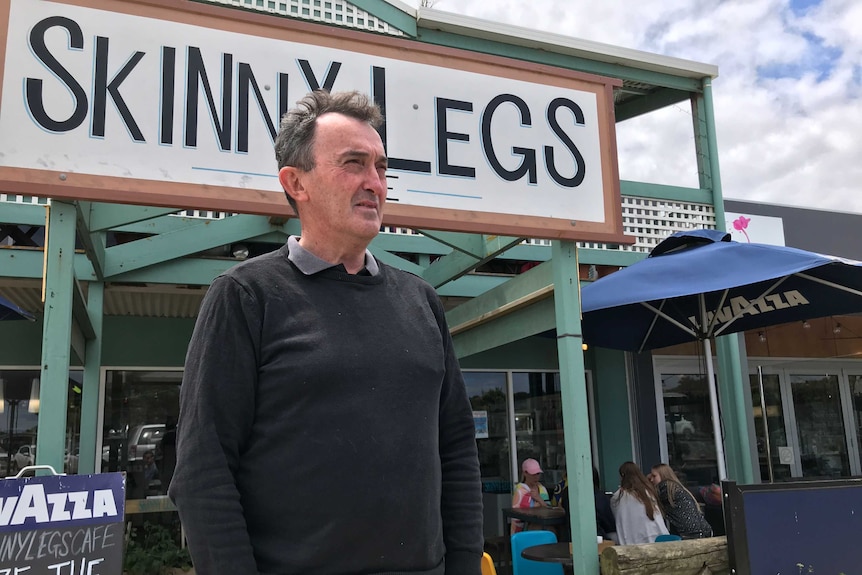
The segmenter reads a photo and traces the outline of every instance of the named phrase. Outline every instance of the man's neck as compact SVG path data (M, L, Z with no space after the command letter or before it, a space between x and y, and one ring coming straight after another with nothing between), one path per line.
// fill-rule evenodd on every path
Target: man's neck
M365 268L365 256L367 244L358 243L353 245L345 246L338 246L327 243L316 242L304 234L299 239L299 245L321 259L334 265L342 264L349 274L356 274Z

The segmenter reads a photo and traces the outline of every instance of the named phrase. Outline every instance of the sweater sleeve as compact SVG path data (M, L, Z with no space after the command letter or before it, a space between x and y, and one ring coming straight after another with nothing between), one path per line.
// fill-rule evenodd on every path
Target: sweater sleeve
M442 495L441 508L444 543L446 548L445 571L447 575L479 575L483 545L481 485L472 410L440 302L435 298L433 303L444 340L445 358L445 375L440 402L440 455L442 478Z
M178 509L197 573L204 575L237 574L253 574L258 572L242 508L236 477L245 441L253 423L259 349L260 310L254 298L231 277L221 276L213 282L204 299L188 349L180 397L180 413L177 431L177 464L169 492Z

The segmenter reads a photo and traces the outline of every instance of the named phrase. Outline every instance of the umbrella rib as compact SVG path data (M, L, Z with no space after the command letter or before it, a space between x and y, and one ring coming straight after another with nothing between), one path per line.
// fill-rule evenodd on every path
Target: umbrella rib
M696 331L681 323L672 317L666 314L660 309L657 308L646 302L639 302L645 307L653 312L657 316L661 317L680 328L685 332L691 335L696 339L700 339ZM645 339L641 347L641 352L646 341ZM651 324L650 331L653 329Z
M796 275L801 278L828 286L843 291L856 295L862 296L862 291L858 290L819 278L803 273L797 273Z
M782 277L761 294L760 296L752 300L719 329L714 332L713 337L717 337L750 309L753 308L756 302L760 301L776 289L780 285L788 279L792 274Z
M647 342L658 319L658 315L654 314L650 323L650 325L644 337L638 350L638 353L642 353ZM662 309L667 300L662 300L661 307L660 309Z
M717 310L720 310L723 306L729 293L729 289L725 289L719 302L718 306L716 307L716 313L713 314L713 316L705 330L705 333L711 333L715 326L718 319L719 313L718 315Z

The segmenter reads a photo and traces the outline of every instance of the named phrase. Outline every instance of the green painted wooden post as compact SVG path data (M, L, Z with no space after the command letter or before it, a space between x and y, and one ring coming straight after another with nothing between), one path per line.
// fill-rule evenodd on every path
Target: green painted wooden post
M740 335L733 334L716 338L716 347L718 359L719 384L718 389L723 411L725 435L725 449L728 477L740 484L750 484L755 482L752 460L753 447L751 442L753 422L753 415L751 411L751 400L747 370L740 369L741 357L738 339Z
M84 372L82 402L80 438L80 452L78 466L78 474L101 472L101 465L100 446L96 444L99 413L99 401L103 322L104 282L90 282L87 297L87 311L95 333L95 338L86 342L86 358L84 364Z
M749 438L753 436L750 431L753 426L748 389L747 368L741 364L737 334L716 338L716 350L719 368L718 377L718 388L724 421L726 462L730 477L740 483L751 483L754 479ZM711 183L717 230L726 229L717 147L711 79L707 78L703 80L703 92L698 105L698 114L704 121L695 125L696 135L706 142L701 151L706 157L702 167L708 172L708 179L702 178L702 187L705 182Z
M577 572L590 575L598 575L599 569L596 539L595 512L592 478L592 462L583 351L583 338L581 332L579 280L576 243L572 241L553 241L552 246L552 258L555 308L560 374L566 460L571 514L572 550L574 564L578 566Z
M47 258L41 365L40 409L38 419L37 451L36 464L51 465L57 472L63 472L68 397L73 293L76 226L76 207L70 203L53 201L50 208L47 244Z

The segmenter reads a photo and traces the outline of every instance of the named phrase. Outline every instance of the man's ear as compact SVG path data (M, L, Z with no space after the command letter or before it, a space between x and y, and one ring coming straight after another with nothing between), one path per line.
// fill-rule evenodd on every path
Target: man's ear
M279 170L278 177L279 181L285 192L298 203L304 202L307 198L307 192L304 185L302 176L304 172L296 167L290 166L285 166Z

